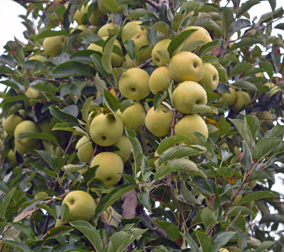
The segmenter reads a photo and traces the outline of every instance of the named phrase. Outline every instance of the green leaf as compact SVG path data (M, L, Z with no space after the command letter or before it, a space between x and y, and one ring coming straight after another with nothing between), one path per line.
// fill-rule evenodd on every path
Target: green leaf
M61 236L64 236L68 234L72 231L73 231L73 228L66 226L61 226L59 227L52 228L47 232L46 239L47 240L56 239Z
M256 252L261 252L265 251L273 246L275 243L274 241L263 241L258 247L255 251Z
M103 251L103 243L101 238L97 230L89 223L85 221L74 221L70 223L71 226L77 229L84 234L84 235L92 244L97 251Z
M284 223L284 215L276 214L265 214L267 215L263 215L259 223L259 224L266 223Z
M32 252L32 251L26 244L14 241L10 241L6 240L7 241L3 241L2 240L1 245L5 245L9 247L11 247L17 250L17 251L28 252Z
M103 55L101 61L102 59L102 65L107 73L111 73L112 66L111 65L111 56L113 49L114 44L117 34L110 36L105 42L103 49Z
M207 195L214 194L214 191L210 186L207 180L200 176L195 176L193 179L193 184L197 191L201 192L202 193Z
M255 201L259 199L271 197L277 197L277 194L274 193L269 191L258 191L260 192L256 192L245 195L238 203L238 205L241 205L248 202Z
M238 17L239 17L244 14L249 10L255 5L260 3L260 1L258 0L251 0L249 1L248 1L242 4L240 8L238 8L235 12L237 16Z
M271 130L270 138L271 137L275 137L275 138L280 136L284 134L284 125L278 125L274 126Z
M158 154L160 155L165 151L174 145L178 143L180 143L184 140L185 140L189 139L185 136L174 136L172 137L164 138L160 143L157 150Z
M273 76L273 71L274 73L273 66L270 62L266 61L262 61L261 63L260 61L260 66L267 72L270 78Z
M283 17L284 12L282 8L282 7L274 11L267 13L266 13L261 16L259 21L257 22L260 24L266 22L268 22L272 20L276 20L275 19Z
M217 218L213 211L207 208L201 210L201 219L205 226L208 227L209 227L214 224L217 223Z
M205 105L195 105L192 110L192 113L209 113L218 114L218 109L216 108Z
M201 205L201 202L194 197L191 192L190 192L185 184L184 180L181 180L181 194L186 201L190 204Z
M246 71L253 66L249 63L245 61L243 61L233 68L233 69L230 73L230 75L231 77L235 75L239 74Z
M240 42L236 43L234 43L229 49L228 47L228 51L233 51L238 48L242 48L247 46L251 46L256 44L258 43L262 43L262 41L261 40L257 38L250 37L248 38L243 38ZM244 63L246 63L245 60Z
M169 25L162 21L157 21L159 22L155 22L151 27L151 29L155 30L156 31L160 32L165 35L165 36L169 38L171 37L173 33L169 26Z
M57 139L52 135L47 133L25 133L21 134L18 138L33 138L43 140L50 141L56 143L58 143Z
M91 70L90 66L89 66L78 61L72 60L70 60L68 61L58 65L54 68L52 72L55 78L60 78L72 76L86 76L90 77L93 76L92 70Z
M238 131L241 135L242 137L245 141L249 148L253 147L252 146L252 139L250 137L251 133L247 131L249 129L246 126L244 121L237 119L230 119L230 120L235 126Z
M0 218L4 220L6 220L6 217L5 217L8 207L9 204L14 195L15 191L16 193L16 188L12 188L5 196L0 206Z
M90 56L93 61L93 62L98 70L104 77L108 78L109 75L105 70L102 64L101 57L97 54L95 53Z
M166 232L172 241L176 241L179 238L180 234L178 227L177 227L171 223L165 221L157 220L156 222L159 226L160 227Z
M118 4L116 0L102 0L101 3L103 3L104 6L112 13L116 13L118 10Z
M36 151L44 160L50 167L51 168L56 172L60 171L59 170L59 169L56 164L55 161L55 159L47 152L43 150L36 150Z
M258 91L257 87L252 83L247 81L238 81L230 85L244 90L253 91Z
M197 48L201 45L205 44L204 43L204 41L200 40L194 40L196 41L192 41L183 45L179 48L178 48L177 52L186 51L191 51L191 52Z
M38 204L35 206L41 209L43 209L53 216L56 220L57 216L57 215L55 211L48 206L44 204Z
M94 53L94 51L92 50L80 50L82 51L77 51L73 53L70 57L70 59L75 61L80 62L84 64L87 64L92 62L92 58L91 60L90 55Z
M233 23L235 20L235 19L231 10L227 7L223 7L222 9L223 15L222 14L223 31L224 35L226 35L230 33L233 28Z
M253 211L244 206L234 206L230 208L229 209L227 215L230 216L235 216L239 214L241 211L241 213L246 215L250 215L254 216L255 215Z
M89 121L88 120L88 117L92 101L94 98L94 96L90 97L84 102L82 110L82 116L85 122Z
M36 40L38 40L43 39L47 37L58 36L62 35L69 36L68 32L64 30L57 31L51 30L46 30L42 31L39 35L36 36Z
M237 232L229 231L225 231L227 232L222 232L217 234L214 238L213 245L213 252L218 252L222 246L226 244L235 236Z
M171 26L172 30L173 30L178 33L180 28L180 27L185 19L186 17L186 15L184 14L177 13L174 18L172 22L171 21Z
M135 45L133 40L129 39L128 38L124 44L125 47L130 58L133 60L135 59Z
M142 8L138 8L134 10L133 10L129 16L128 15L124 21L126 21L128 19L137 19L142 17L148 12L144 9Z
M255 141L259 130L260 128L260 126L258 118L254 116L245 115L245 126L247 129L247 131L250 135L250 139L251 137L252 141Z
M265 138L260 140L256 145L252 155L253 159L257 159L259 161L261 160L271 152L281 143L281 139L278 139L271 137L267 138Z
M210 239L208 235L202 232L195 230L194 232L196 235L198 239L203 251L211 252L213 248L211 244L211 243Z
M64 202L61 208L61 222L63 223L67 222L68 218L70 214L69 206L65 203Z
M104 91L104 103L113 113L118 110L119 106L119 103L117 99L106 89Z
M30 227L24 224L17 222L8 222L8 226L9 225L16 228L28 236L30 239L34 240L35 238L33 231Z
M1 74L8 74L9 76L9 74L13 75L14 73L15 72L11 69L7 67L0 67L0 70Z
M182 233L181 234L184 238L186 241L190 246L193 252L199 252L199 248L197 244L195 242L190 235Z
M161 104L164 99L164 92L162 91L158 91L155 96L154 99L153 103L154 105L154 111L158 109L158 108Z
M145 191L144 191L138 194L138 196L139 200L146 209L150 212L151 212L151 204L150 200L149 193Z
M221 45L221 41L219 40L214 40L210 42L205 44L199 49L198 53L201 58L205 56L207 54L213 51L213 50Z
M60 121L66 123L66 122L69 123L73 124L77 126L79 125L79 123L77 119L78 118L76 118L70 114L68 113L66 113L61 110L58 107L52 106L48 108L50 109L49 110L51 114L52 115Z

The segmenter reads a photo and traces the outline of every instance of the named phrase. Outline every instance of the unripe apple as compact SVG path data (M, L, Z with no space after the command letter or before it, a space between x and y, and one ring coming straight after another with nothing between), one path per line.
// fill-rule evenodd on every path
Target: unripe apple
M218 85L219 81L219 75L217 69L210 63L204 63L204 73L202 79L198 82L208 91L212 91L216 89Z
M98 6L100 10L103 14L110 14L111 12L103 2L102 0L98 0ZM117 13L122 12L124 5L125 4L118 4L118 8ZM117 3L117 0L116 1Z
M221 93L219 100L219 103L223 104L227 104L229 107L233 105L235 103L237 96L236 90L233 88L229 88L230 92L231 93Z
M30 57L29 56L29 60L37 60L43 63L49 60L45 57L40 55L34 55Z
M135 46L135 53L137 54L141 47L146 46L150 45L149 44L147 37L147 31L145 30L136 34L131 38L134 42ZM151 53L153 48L154 47L150 46L142 52L139 56L139 61L147 60L147 59L151 58Z
M8 116L3 122L2 124L4 131L8 133L10 135L14 135L14 131L17 125L21 122L22 122L26 115L25 111L23 110L19 110L17 114L13 114Z
M40 131L36 124L32 121L28 120L24 120L17 125L14 132L15 139L22 145L26 146L30 146L34 145L37 141L37 139L35 138L22 138L18 139L19 136L24 133L39 133Z
M256 186L257 182L257 180L251 180L248 184L248 185L250 188L254 188Z
M80 190L76 190L76 191L69 192L65 197L62 202L62 206L64 203L68 205L69 209L69 216L67 222L70 222L78 220L82 220L89 221L94 217L95 211L97 205L94 200L92 196L88 193Z
M10 164L11 168L13 168L17 166L18 164L16 157L15 151L14 150L10 150L7 155L7 158Z
M101 38L105 37L108 37L110 34L108 30L113 30L114 28L114 23L108 23L104 25L98 30L98 34Z
M30 98L36 98L40 96L41 94L37 91L33 89L31 87L27 88L27 89L25 93L26 96Z
M145 30L144 26L139 25L143 22L139 20L137 21L133 21L129 22L124 26L123 27L121 33L121 38L123 43L128 39L130 39L136 34L140 32Z
M35 150L39 150L41 146L41 145L39 141L36 141L33 145L27 146L23 145L16 140L15 141L15 150L22 155L24 155L28 153L36 153Z
M169 134L171 130L171 126L173 118L173 112L166 107L162 105L161 105L157 108L158 109L154 111L154 107L151 107L148 111L145 118L145 125L150 132L154 135L158 137L161 137Z
M92 144L92 140L88 138L90 137L84 136L81 138L80 138L76 145L77 155L79 159L79 160L84 162L89 163L91 159L94 152L93 146Z
M55 36L51 37L46 37L43 42L43 48L46 54L51 57L55 57L59 55L64 46L65 41L65 37L63 36Z
M256 201L252 201L244 203L244 206L251 210L254 206L255 202Z
M122 173L124 168L123 162L119 155L115 153L111 152L101 152L95 156L91 163L91 167L98 165L100 166L97 168L95 177L101 180L105 183L106 186L110 186L116 184L121 178L121 174L119 173Z
M233 105L233 109L238 112L239 111L245 106L243 105L247 105L251 102L251 98L248 92L244 91L237 91L236 93L236 97L237 96L234 104Z
M168 67L164 66L163 66L154 70L150 76L149 81L149 87L152 93L155 94L159 91L164 91L168 90L169 84L171 80L169 69Z
M88 9L89 5L86 5L86 6L83 4L80 9L79 9L75 12L74 17L73 17L76 22L78 23L78 25L86 24L88 21L87 17Z
M165 50L167 51L167 49L171 41L171 39L164 39L157 43L154 47L151 54L152 59L156 66L161 67L161 66L165 66L169 63L158 53L158 51Z
M195 54L187 51L183 51L173 56L169 64L169 68L170 74L173 80L177 82L189 81L193 81L197 82L200 81L203 76L204 70L204 68L202 60Z
M182 30L183 31L181 32L186 31L193 29L197 29L198 30L193 33L192 33L190 37L184 41L181 45L183 45L193 41L201 40L205 42L203 43L207 43L212 41L212 39L210 35L206 29L202 27L198 26L189 26Z
M124 135L122 135L122 137L120 139L114 146L119 148L121 150L117 151L113 151L113 153L117 153L115 154L119 155L123 162L126 162L130 156L131 154L132 145L128 137Z
M96 3L95 7L91 14L90 13L89 21L92 25L97 26L98 26L100 22L99 22L102 17L106 16L106 15L102 13L100 9L98 7L97 3Z
M91 33L90 30L85 26L87 25L82 24L77 26L73 29L72 28L71 35L74 31L79 30L81 30L81 32L78 37L78 39L82 39L81 38L86 36Z
M207 96L206 92L203 87L199 84L193 81L185 81L181 83L175 88L175 89L173 93L173 104L177 111L187 114L192 113L193 110L196 105L206 105L207 101Z
M197 137L194 134L194 132L197 132L201 134L207 139L208 139L209 131L208 133L208 128L203 118L196 114L192 114L184 117L176 124L174 129L175 131L175 135L184 135L188 137L190 139L185 141L186 144L192 144L199 141Z
M144 108L140 103L136 102L135 103L127 108L121 113L120 117L122 120L125 127L134 131L135 131L143 126L145 121L145 112Z
M120 78L118 83L119 89L122 95L128 99L135 100L140 100L145 98L149 95L150 91L149 84L149 75L145 70L138 68L131 68L122 74Z
M237 206L241 199L242 199L243 195L242 194L238 194L235 198L232 204L232 206Z
M90 127L90 135L93 141L97 144L101 146L110 146L116 144L119 140L123 133L123 123L120 117L118 116L115 118L113 114L104 114L102 113L98 115L92 120Z

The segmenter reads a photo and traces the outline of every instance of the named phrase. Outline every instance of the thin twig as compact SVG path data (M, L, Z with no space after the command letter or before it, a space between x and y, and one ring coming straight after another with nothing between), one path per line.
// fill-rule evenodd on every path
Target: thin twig
M146 0L144 1L153 7L157 10L159 11L161 6L159 4L152 0Z
M144 68L152 62L152 58L151 58L147 60L143 63L138 66L138 68L144 69L142 68Z

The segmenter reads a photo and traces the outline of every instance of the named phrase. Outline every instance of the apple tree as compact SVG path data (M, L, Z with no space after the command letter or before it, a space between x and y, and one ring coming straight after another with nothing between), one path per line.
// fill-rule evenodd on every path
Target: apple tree
M5 85L1 100L0 215L0 251L118 251L182 251L186 252L267 251L283 252L283 232L284 214L283 195L272 190L277 175L284 172L283 137L283 108L284 41L281 35L274 36L271 32L284 30L284 23L274 24L283 18L283 8L276 9L276 1L269 0L270 10L259 18L250 17L249 11L264 3L259 0L240 1L174 0L168 1L142 0L83 0L63 1L36 0L16 1L26 9L26 15L20 15L27 30L23 33L28 42L8 41L5 46L5 53L0 56L0 82Z

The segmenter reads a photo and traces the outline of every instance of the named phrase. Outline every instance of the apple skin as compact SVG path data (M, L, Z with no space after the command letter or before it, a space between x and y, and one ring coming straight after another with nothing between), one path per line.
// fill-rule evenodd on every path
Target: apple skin
M145 118L145 125L146 127L154 136L161 137L165 136L169 134L171 130L171 125L173 118L173 112L161 104L157 109L157 110L154 111L154 107L151 107L148 111Z
M128 99L135 100L140 100L145 98L149 95L150 91L149 84L149 75L145 70L138 68L131 68L122 74L120 78L118 83L119 89L122 95Z
M121 33L121 38L123 43L128 39L130 39L136 34L140 32L145 30L144 26L139 25L143 22L139 20L140 21L133 21L129 22L124 26L123 27Z
M232 206L237 206L241 199L242 199L243 195L242 194L238 194L234 200L232 204Z
M80 190L76 190L76 191L69 192L65 197L62 202L62 206L64 203L68 205L70 213L69 217L67 222L70 222L78 220L82 220L89 221L93 218L95 214L95 210L97 205L94 200L92 196L88 193Z
M80 10L78 9L75 13L73 18L78 24L79 25L86 24L88 21L87 16L89 5L86 5L86 6L83 4L80 9ZM83 20L84 15L86 15L84 19Z
M221 252L228 252L230 251L225 248L222 248L218 251Z
M97 26L98 26L100 22L100 18L105 17L103 16L107 16L105 14L101 12L101 11L98 7L97 3L96 2L95 7L91 14L90 13L89 21L92 25Z
M210 63L204 63L204 73L202 79L198 82L208 91L212 91L216 89L219 83L219 75L217 69Z
M233 105L233 109L238 112L245 106L243 105L247 105L251 102L251 98L248 92L244 91L237 91L236 94L237 96L234 104Z
M10 150L7 155L7 158L10 164L11 168L13 168L17 166L18 164L16 157L15 151L14 150ZM1 145L2 147L2 144Z
M114 23L108 23L104 25L98 30L98 34L101 38L110 36L109 32L107 31L109 30L113 30L114 28Z
M19 136L24 133L39 133L40 131L37 125L32 121L28 120L24 120L17 125L14 132L15 139L22 145L26 146L30 146L34 145L37 141L37 139L35 138L22 138L18 139Z
M175 89L173 93L173 104L177 111L181 113L188 114L192 113L193 108L197 105L206 105L207 101L207 96L206 92L203 87L199 84L195 82L191 81L185 81L181 83L175 88Z
M42 94L40 93L39 92L35 90L30 87L26 89L28 90L25 91L25 95L30 98L36 98L40 96Z
M30 57L29 56L29 60L35 60L39 61L43 63L49 60L45 57L40 55L34 55Z
M116 144L119 140L123 133L123 123L120 117L116 115L116 119L112 114L107 114L105 115L101 113L101 114L97 115L92 121L90 127L90 135L93 141L97 144L104 147L109 146Z
M124 168L123 162L119 155L115 153L111 152L102 152L98 154L97 154L92 161L90 166L92 167L96 165L99 165L98 169L97 167L95 178L97 178L101 180L105 183L106 186L110 186L116 184L121 178L121 174L118 174L123 172Z
M184 135L188 137L190 139L185 141L186 144L192 144L199 141L197 137L195 136L193 132L197 132L201 134L207 139L208 139L209 131L208 133L208 128L203 118L196 114L192 114L184 117L175 125L175 135Z
M149 87L152 93L155 94L159 91L164 91L168 90L169 84L172 79L171 79L170 75L169 68L165 66L161 66L154 70L150 76L149 81Z
M230 107L231 106L235 103L237 96L236 90L233 88L229 88L229 89L231 93L221 93L219 100L219 103L222 104L226 104Z
M193 81L197 82L200 81L203 76L204 72L204 66L202 60L195 54L187 51L183 51L173 56L169 64L169 68L170 74L173 80L179 83L179 82L188 81Z
M117 151L113 151L113 153L117 153L115 154L119 155L123 162L126 162L130 156L131 154L132 145L128 137L124 135L122 135L122 137L120 139L114 146L118 147L121 150Z
M135 47L135 53L137 54L141 47L145 46L150 45L147 38L147 31L145 30L134 35L134 36L130 39L134 41ZM150 46L142 52L139 57L139 61L143 61L148 59L151 58L151 53L153 48L154 47Z
M155 65L159 67L164 66L165 66L169 63L157 52L161 50L166 50L167 52L167 49L171 41L171 39L165 39L163 40L162 40L155 45L152 51L152 52L151 56L153 61Z
M51 57L55 57L59 55L64 46L65 40L64 36L54 36L52 37L46 37L43 42L43 48L46 54Z
M15 141L15 150L23 156L24 155L28 153L36 153L35 150L39 150L41 146L41 145L39 141L36 141L33 145L29 146L27 146L23 145L16 140Z
M84 162L89 163L91 159L94 152L93 145L92 146L92 141L89 137L85 136L82 136L78 141L76 145L77 155L79 159L79 160Z
M14 131L17 125L21 122L22 122L26 115L25 111L23 110L19 110L18 113L20 114L14 114L10 115L3 121L2 126L5 132L7 132L8 135L14 135Z
M121 113L120 117L122 120L125 127L131 130L135 131L143 126L145 121L145 111L143 106L139 103L135 102L135 103L127 108Z
M190 37L183 42L180 47L183 45L193 41L201 40L207 43L212 41L212 39L210 35L206 29L202 27L198 26L189 26L185 28L181 31L187 31L192 29L196 29L198 30L193 33L192 33Z

